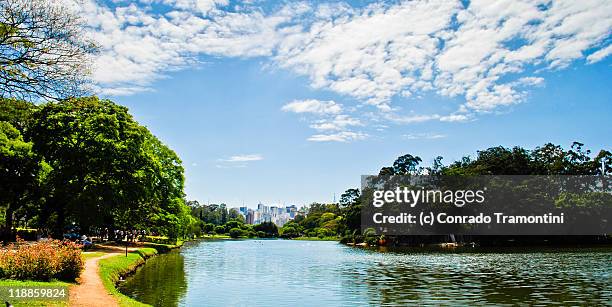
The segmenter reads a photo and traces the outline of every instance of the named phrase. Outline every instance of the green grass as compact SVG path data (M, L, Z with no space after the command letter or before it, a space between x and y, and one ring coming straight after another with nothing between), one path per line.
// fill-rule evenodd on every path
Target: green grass
M149 306L149 305L142 303L122 294L116 289L115 285L121 276L132 271L137 267L145 262L145 259L155 255L159 252L154 248L141 248L136 251L128 253L128 256L122 255L115 256L99 260L100 276L107 291L115 297L121 306Z
M81 254L83 261L86 261L92 258L100 257L106 254L103 252L84 252Z
M12 280L0 279L0 287L47 287L64 286L69 287L74 284L58 281L53 280L48 282L36 281L28 281ZM15 307L28 306L43 307L41 306L50 307L61 307L68 306L68 298L64 301L25 301L19 302L20 301L15 301L9 302ZM67 288L66 295L69 295Z
M295 240L314 241L339 241L339 239L338 237L330 236L328 237L322 237L324 238L316 237L300 237L294 238L291 240Z

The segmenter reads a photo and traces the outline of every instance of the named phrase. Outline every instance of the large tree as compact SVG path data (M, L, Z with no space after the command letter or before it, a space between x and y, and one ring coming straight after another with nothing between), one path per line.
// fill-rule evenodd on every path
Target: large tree
M0 0L0 97L12 97L31 101L60 99L81 96L84 91L90 72L90 56L97 51L95 44L86 38L83 21L70 7L66 6L64 1L42 0Z
M183 169L177 155L134 120L125 107L94 97L88 97L46 104L34 116L34 122L29 132L36 152L43 156L52 168L48 181L46 212L42 214L43 220L53 221L59 232L63 226L71 222L78 223L85 232L91 226L145 227L152 224L160 227L175 219L172 215L184 215L187 210L183 200Z

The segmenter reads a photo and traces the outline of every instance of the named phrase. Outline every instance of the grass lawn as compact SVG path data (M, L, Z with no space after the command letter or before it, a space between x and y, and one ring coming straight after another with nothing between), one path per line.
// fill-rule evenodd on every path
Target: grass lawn
M120 293L115 287L116 282L119 280L120 276L132 271L135 268L145 262L145 259L157 254L157 250L154 248L142 248L135 251L129 252L127 258L124 254L103 259L99 261L100 272L100 276L104 285L108 292L118 299L117 300L121 306L150 306L143 303L139 302Z
M0 279L0 287L47 287L66 286L66 299L63 301L49 301L51 300L43 301L9 301L14 307L27 306L31 306L40 307L44 306L57 307L61 307L68 306L68 301L69 291L68 287L73 284L67 282L55 281L44 282L40 281L26 281L12 280Z

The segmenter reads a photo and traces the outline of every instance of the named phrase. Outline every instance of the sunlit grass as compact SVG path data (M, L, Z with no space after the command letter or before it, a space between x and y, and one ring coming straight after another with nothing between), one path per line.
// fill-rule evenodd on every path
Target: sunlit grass
M119 255L103 259L99 261L100 276L107 291L115 297L121 306L149 306L149 305L139 302L119 292L115 286L121 276L130 272L140 265L144 263L146 258L153 256L157 254L157 250L153 248L142 248L135 251L129 252L127 256L123 255Z

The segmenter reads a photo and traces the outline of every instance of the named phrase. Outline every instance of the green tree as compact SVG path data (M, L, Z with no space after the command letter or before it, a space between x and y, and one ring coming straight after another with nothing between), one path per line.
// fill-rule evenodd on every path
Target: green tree
M239 237L243 236L243 231L239 228L231 228L229 231L229 233L230 237L235 238L239 238Z
M32 127L29 132L34 151L44 157L53 170L48 175L47 202L41 215L41 221L55 223L56 235L60 235L63 226L71 222L77 222L85 233L93 225L111 224L117 227L130 228L152 226L160 228L168 227L168 231L174 235L184 234L184 229L176 227L188 221L189 211L182 198L184 181L182 164L177 155L149 132L146 128L136 122L125 107L94 97L88 97L47 104L34 114Z
M261 232L265 234L265 237L277 237L279 232L278 233L278 228L274 223L270 222L263 222L263 223L255 225L254 225L253 229L257 232Z
M401 175L416 174L418 170L418 166L420 162L422 162L421 158L417 156L413 156L409 154L407 154L397 158L393 164L393 168L394 174Z
M360 197L360 193L359 189L348 189L343 194L342 193L340 198L340 202L339 202L342 207L345 207L353 203Z
M233 220L238 220L242 222L243 224L245 221L245 219L243 215L237 210L233 208L228 211L228 215L227 217L230 221Z
M299 232L294 226L290 225L285 225L280 229L279 233L281 237L286 238L294 238L299 236Z
M38 107L32 103L20 100L14 99L0 98L0 121L8 122L9 123L18 130L19 130L22 135L26 134L27 130L32 122L32 118L33 114L37 111Z
M220 225L214 228L215 233L220 234L224 234L226 231L225 227Z
M42 170L40 159L32 152L32 144L24 141L22 136L18 130L9 123L5 121L0 121L0 206L4 208L5 216L5 234L12 238L13 219L13 215L16 210L33 196L37 188L39 175Z

